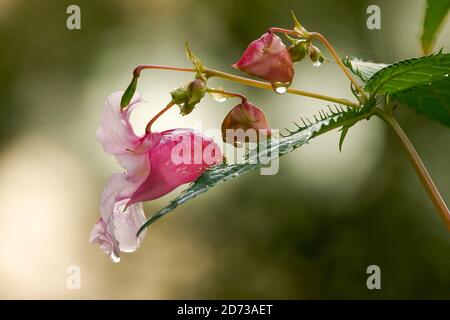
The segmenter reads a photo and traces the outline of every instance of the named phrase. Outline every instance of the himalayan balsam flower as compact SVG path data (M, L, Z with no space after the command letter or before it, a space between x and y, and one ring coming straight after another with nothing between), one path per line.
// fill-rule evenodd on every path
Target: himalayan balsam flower
M120 103L122 92L117 92L108 97L101 115L101 123L96 135L105 152L115 156L126 172L112 174L102 192L100 202L100 218L91 231L90 242L99 244L101 250L110 256L112 260L118 262L120 258L120 252L133 252L138 248L145 234L145 230L136 238L136 233L146 220L143 209L142 202L152 200L164 195L181 185L196 180L206 168L222 160L222 155L218 145L198 132L191 129L176 129L159 132L149 132L142 136L136 135L129 121L130 112L141 102L140 94L135 94L127 107L121 110Z
M261 134L266 138L271 136L271 130L266 115L262 110L245 100L233 108L226 116L223 121L221 126L223 139L225 142L236 145L236 142L244 142L242 138L244 138L248 142L258 142ZM248 133L245 137L238 135L238 129ZM231 136L234 141L229 141L228 132L233 133ZM248 130L253 130L253 132L248 132Z
M258 39L252 42L247 48L238 62L233 65L233 67L248 74L268 81L272 83L280 83L291 84L294 74L294 68L290 53L280 38L273 33L267 32Z

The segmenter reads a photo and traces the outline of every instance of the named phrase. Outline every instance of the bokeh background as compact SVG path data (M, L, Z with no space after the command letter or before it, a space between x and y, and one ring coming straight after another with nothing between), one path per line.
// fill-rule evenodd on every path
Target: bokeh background
M424 0L346 1L319 0L271 1L211 1L177 0L101 1L50 1L0 0L0 298L131 299L210 298L315 298L450 298L450 233L445 229L396 139L386 126L377 119L361 123L350 131L341 154L338 149L338 132L322 136L282 159L279 174L272 176L261 176L256 172L222 184L186 205L180 207L150 228L140 249L135 254L125 254L119 264L113 264L98 248L88 242L90 230L98 217L98 200L103 185L110 173L120 170L113 157L106 156L94 137L104 99L111 93L126 88L135 64L146 63L190 66L183 51L186 40L208 66L232 72L230 65L236 61L248 43L258 37L270 26L291 26L289 10L293 8L307 29L322 32L335 46L341 55L352 55L376 62L392 62L421 54L419 40L425 5ZM450 203L450 130L408 110L402 108L396 112L446 201ZM272 127L283 129L301 116L313 114L326 105L320 101L241 87L213 79L215 85L244 93L268 114ZM144 72L138 88L148 102L133 113L133 123L141 133L147 120L169 101L169 91L190 79L192 75L160 71ZM347 81L333 62L316 69L305 61L297 65L295 87L352 99ZM204 128L217 128L233 104L232 100L220 105L208 97L187 117L182 118L174 108L156 124L159 129L200 125ZM71 3L81 6L81 30L71 31L66 28L66 9ZM366 286L366 267L372 264L380 265L382 289L370 291ZM366 9L371 3L381 6L382 30L368 30ZM70 264L81 267L81 290L68 290L66 269ZM149 215L166 205L180 190L145 205ZM436 46L450 48L450 24L446 24Z

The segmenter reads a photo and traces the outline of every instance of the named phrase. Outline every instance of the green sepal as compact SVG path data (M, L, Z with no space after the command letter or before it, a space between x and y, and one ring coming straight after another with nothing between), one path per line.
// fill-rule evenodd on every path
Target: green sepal
M188 42L186 42L186 53L188 58L197 70L198 74L198 75L202 75L202 74L204 71L204 67L202 62L192 51L189 46Z
M130 102L132 98L133 97L137 87L137 82L138 78L134 76L131 82L127 88L122 96L121 100L120 105L122 109L129 105Z

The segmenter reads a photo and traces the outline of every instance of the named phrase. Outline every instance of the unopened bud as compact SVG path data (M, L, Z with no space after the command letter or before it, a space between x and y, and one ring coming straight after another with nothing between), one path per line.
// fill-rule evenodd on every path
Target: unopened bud
M276 35L270 32L267 32L258 39L252 42L247 48L237 63L233 64L233 67L248 74L268 81L272 83L276 82L291 83L294 75L294 69L291 57L286 47L280 38Z
M293 62L298 62L304 59L308 53L308 49L310 45L310 42L306 40L296 40L288 49L291 56Z
M172 101L180 107L180 112L183 116L188 114L192 112L196 104L199 103L204 96L206 92L206 84L202 79L198 78L187 85L171 91Z
M245 100L233 108L224 119L221 128L224 142L232 144L236 146L238 143L247 142L258 142L261 134L262 134L267 138L271 136L271 130L266 116L262 110ZM228 135L229 129L234 134L229 137ZM241 130L242 135L238 134L238 130Z

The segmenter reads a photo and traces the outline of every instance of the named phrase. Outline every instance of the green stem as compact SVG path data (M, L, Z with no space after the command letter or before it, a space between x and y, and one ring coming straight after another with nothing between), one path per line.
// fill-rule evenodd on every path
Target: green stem
M208 87L206 91L210 93L215 93L230 97L233 97L240 98L243 102L247 100L247 99L244 95L237 93L235 93L218 89L209 88Z
M206 77L216 77L231 81L249 86L255 87L268 90L274 90L271 84L266 82L260 81L238 76L212 69L204 68L204 73ZM305 91L292 88L287 88L287 93L318 99L335 103L348 106L349 107L356 108L360 106L346 99L332 97L315 93ZM182 68L166 66L152 65L140 65L135 68L133 73L135 77L139 77L142 70L147 69L153 69L168 70L186 72L197 72L197 69L191 68Z
M442 197L429 174L426 168L412 144L411 142L393 115L380 112L377 115L379 116L389 124L401 142L404 149L408 155L421 182L433 204L443 220L447 228L450 230L450 212Z
M207 77L218 77L227 80L243 84L250 86L264 89L269 90L273 90L272 84L265 82L251 79L243 77L237 76L223 72L211 69L205 68L205 73ZM304 96L308 97L322 100L344 105L355 108L360 106L346 99L336 98L320 94L305 91L292 88L287 88L287 93Z
M348 78L361 96L364 100L367 100L366 94L354 77L352 75L348 69L349 68L346 68L341 59L334 48L328 40L321 34L317 32L310 32L309 35L312 38L317 38L328 50L333 57L336 62L343 71Z
M345 66L334 48L328 40L321 34L317 32L307 32L307 39L316 38L324 45L333 57L336 62L351 82L358 92L364 101L368 100L364 91L356 80ZM303 37L303 35L293 30L284 29L284 28L273 27L269 29L269 32L275 32L288 34Z

